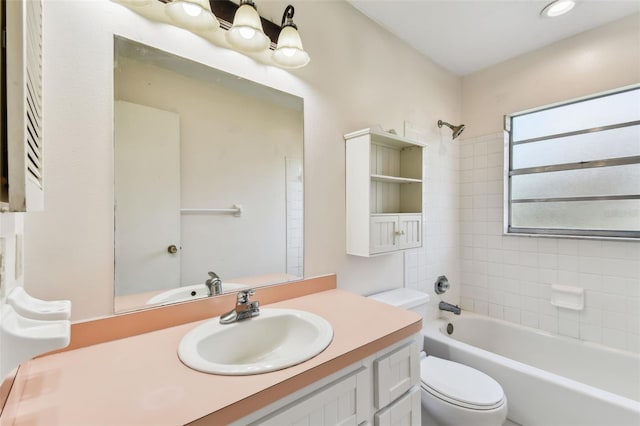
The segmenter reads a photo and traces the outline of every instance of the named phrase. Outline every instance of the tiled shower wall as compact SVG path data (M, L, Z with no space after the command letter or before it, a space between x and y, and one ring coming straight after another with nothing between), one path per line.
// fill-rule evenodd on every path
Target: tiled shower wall
M459 183L459 145L451 140L449 129L444 129L435 140L430 140L425 149L423 195L423 248L404 251L404 266L405 286L428 293L431 297L429 316L434 318L438 316L438 301L443 300L453 303L458 303L459 295L459 286L454 285L460 281L459 244L458 195ZM439 275L446 275L453 287L445 295L437 296L433 290L435 281Z
M503 236L503 132L460 141L460 175L459 198L461 272L460 277L460 302L463 309L563 335L640 353L640 242L585 239L513 236ZM581 287L585 289L585 307L581 312L554 307L550 303L552 284Z

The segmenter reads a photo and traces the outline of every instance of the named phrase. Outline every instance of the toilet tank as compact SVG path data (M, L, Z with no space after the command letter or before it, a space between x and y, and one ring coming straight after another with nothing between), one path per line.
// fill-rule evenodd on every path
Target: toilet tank
M428 294L409 288L400 288L391 290L367 296L370 298L394 306L406 309L418 313L423 319L423 328L427 317L427 309L430 298Z

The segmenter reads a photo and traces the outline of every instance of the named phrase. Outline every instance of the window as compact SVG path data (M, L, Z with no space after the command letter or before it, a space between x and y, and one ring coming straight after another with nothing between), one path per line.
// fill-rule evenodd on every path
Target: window
M505 205L508 210L505 226L507 233L542 234L584 236L640 238L640 87L636 86L565 103L516 114L505 117L505 127L508 140L508 171L505 175L508 188Z

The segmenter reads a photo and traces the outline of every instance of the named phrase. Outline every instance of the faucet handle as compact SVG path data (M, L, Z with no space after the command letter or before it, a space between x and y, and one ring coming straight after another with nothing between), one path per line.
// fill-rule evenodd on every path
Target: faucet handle
M239 291L237 294L237 304L239 305L248 303L249 297L255 295L255 290L253 289L249 289L247 290Z

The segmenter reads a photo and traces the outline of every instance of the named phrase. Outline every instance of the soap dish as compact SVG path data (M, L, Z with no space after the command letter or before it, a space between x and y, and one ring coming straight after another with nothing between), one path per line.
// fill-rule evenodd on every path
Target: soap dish
M584 309L584 289L582 288L569 286L555 285L551 285L551 305L561 308L572 310L581 311Z
M68 320L71 315L71 301L67 300L49 301L40 300L31 296L25 291L23 287L15 287L9 294L6 300L7 304L11 305L17 313L23 317L38 320Z
M3 306L0 330L0 338L2 342L0 349L0 381L16 367L21 363L39 355L68 346L70 342L70 320L37 320L26 318L16 313L12 306L7 304Z

